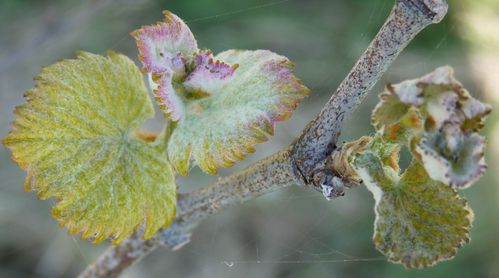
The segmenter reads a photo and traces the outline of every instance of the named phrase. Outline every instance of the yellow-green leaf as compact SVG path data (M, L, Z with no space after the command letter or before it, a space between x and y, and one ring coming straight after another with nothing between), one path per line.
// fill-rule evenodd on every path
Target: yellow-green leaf
M151 238L159 228L169 224L175 214L176 194L173 171L166 158L164 146L139 138L136 129L147 119L153 116L154 110L143 83L142 74L133 62L123 55L112 53L105 57L88 53L80 53L76 59L65 60L45 68L37 78L36 86L25 94L27 101L15 110L17 117L13 124L14 129L3 143L12 150L14 160L27 171L26 190L37 191L40 199L55 197L57 202L53 210L53 216L72 233L81 232L82 238L93 238L96 243L112 236L117 244L133 233L140 225L144 225L144 238Z

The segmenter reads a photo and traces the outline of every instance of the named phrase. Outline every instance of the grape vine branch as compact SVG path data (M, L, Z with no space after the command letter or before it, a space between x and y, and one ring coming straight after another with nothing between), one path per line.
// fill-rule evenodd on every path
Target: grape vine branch
M143 241L139 232L125 240L121 245L111 246L80 274L80 277L117 277L128 267L135 263L161 245L177 250L189 242L191 233L201 221L224 208L238 204L278 189L296 184L316 189L324 194L327 199L343 195L346 188L353 186L357 182L343 178L334 168L331 159L333 153L341 148L337 143L342 127L343 122L359 105L371 89L399 54L418 33L431 24L440 22L447 12L448 6L446 0L397 0L386 21L367 49L314 120L308 124L299 138L288 147L254 164L239 172L223 178L211 185L185 194L178 194L177 214L175 220L168 228L158 232L154 239Z

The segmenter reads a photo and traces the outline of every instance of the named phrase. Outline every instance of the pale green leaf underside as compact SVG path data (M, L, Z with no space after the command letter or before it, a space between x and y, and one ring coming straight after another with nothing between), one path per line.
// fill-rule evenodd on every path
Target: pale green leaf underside
M391 261L401 263L410 268L418 268L430 266L442 260L449 259L455 255L457 248L469 240L469 234L472 218L472 212L464 199L460 198L455 189L444 184L430 179L421 164L415 160L400 177L390 167L384 166L374 153L368 152L356 158L355 165L367 186L372 192L376 200L375 213L376 211L375 230L373 240L378 250L385 254Z
M151 237L159 229L169 223L175 214L176 191L173 172L165 157L163 148L153 143L143 141L135 136L135 130L147 119L153 116L154 111L143 82L142 75L133 62L123 55L110 53L108 58L88 53L80 53L76 59L65 60L43 69L37 80L36 87L26 93L27 102L16 109L17 118L13 124L15 129L3 142L10 148L17 163L28 172L25 189L37 191L41 200L55 196L57 201L52 214L72 233L82 232L82 238L93 238L97 242L112 236L117 244L134 232L138 226L145 223L145 238Z

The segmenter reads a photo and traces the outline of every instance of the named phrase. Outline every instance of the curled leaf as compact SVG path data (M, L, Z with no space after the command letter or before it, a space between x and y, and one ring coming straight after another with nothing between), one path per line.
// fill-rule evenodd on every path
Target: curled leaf
M168 70L178 73L182 73L185 69L185 63L189 61L193 58L191 55L198 51L197 43L193 35L188 27L180 18L168 11L164 11L164 22L159 22L155 25L145 26L133 32L132 35L136 40L139 51L139 57L144 66L144 71L154 74L160 74Z
M184 107L181 95L177 92L180 88L174 85L174 80L183 80L186 75L187 66L194 60L195 54L198 50L197 43L192 33L185 23L175 15L165 10L164 15L165 15L164 22L160 22L155 25L145 26L133 32L132 35L136 40L139 51L139 58L142 62L144 67L143 71L147 73L157 101L160 107L168 118L174 121L178 121L184 118Z
M398 142L405 143L423 164L431 178L453 186L464 187L468 186L477 180L484 172L486 165L483 157L484 139L476 133L483 127L484 118L490 113L491 107L472 97L453 76L453 70L449 67L442 67L429 74L417 79L407 81L387 87L387 90L380 95L380 102L373 113L372 119L375 127L385 138Z
M428 121L426 126L427 131L431 131L435 129L439 129L443 127L446 123L451 123L455 125L459 126L463 119L463 115L457 106L458 105L459 97L455 92L451 91L444 91L439 93L435 93L427 98L427 102L426 109Z
M373 194L376 202L375 209L376 216L373 240L378 250L386 255L390 261L402 264L409 268L418 268L431 266L440 261L450 259L455 256L457 249L469 240L469 235L473 214L464 199L460 198L455 189L437 181L432 180L427 174L420 162L414 160L400 177L392 168L385 165L376 153L367 151L355 160L354 165L367 187Z
M156 83L157 85L153 90L159 107L164 113L168 117L173 121L179 121L185 117L185 107L182 100L181 96L177 94L176 90L172 84L173 74L171 71L167 70L160 75L156 76L156 81L152 84Z
M425 132L415 150L419 155L428 174L432 178L452 186L463 188L469 186L479 179L485 171L486 167L484 156L485 140L477 132L482 127L485 117L491 110L490 106L479 101L471 96L453 76L452 68L444 67L437 70L421 79L420 84L426 96L426 117Z
M376 106L373 111L372 118L372 123L374 127L378 130L382 130L386 126L391 126L397 124L404 115L409 111L410 105L402 101L395 90L393 86L389 85L386 90L379 95L380 102Z
M449 185L464 188L470 186L482 176L487 167L484 157L485 139L476 133L464 134L453 125L447 125L443 127L443 132L435 132L424 136L416 148L417 153L421 154L421 159L429 175L434 179Z
M112 236L114 243L119 243L134 232L139 226L144 225L144 238L151 238L157 230L169 224L175 214L176 190L173 171L164 154L165 148L153 142L154 136L136 130L147 119L154 115L154 109L148 97L140 71L131 60L122 55L110 52L108 57L81 52L76 59L65 60L45 68L37 78L37 85L25 94L27 102L16 109L17 118L13 123L14 129L4 141L5 145L11 149L15 161L27 171L26 190L37 191L39 199L56 198L56 204L52 211L55 218L73 234L81 232L82 239L93 238L96 243Z
M437 69L433 72L420 78L406 81L395 85L389 85L385 91L380 95L380 103L376 106L372 117L373 123L377 130L381 130L384 126L398 123L401 118L408 112L410 107L418 108L425 122L425 130L436 129L442 127L444 123L451 121L461 124L465 121L470 121L466 125L470 127L464 131L472 129L476 131L482 127L484 118L489 114L491 109L490 105L483 103L472 97L454 77L452 68L448 67L442 67Z
M229 65L219 60L215 60L215 59L210 51L201 51L197 57L194 70L189 75L184 83L183 83L188 91L192 91L196 94L209 94L217 91L224 85L231 81L231 80L239 64Z
M461 126L464 132L476 132L483 128L486 117L491 111L491 105L483 103L476 99L471 97L467 101L460 103L461 108L464 114L464 121Z

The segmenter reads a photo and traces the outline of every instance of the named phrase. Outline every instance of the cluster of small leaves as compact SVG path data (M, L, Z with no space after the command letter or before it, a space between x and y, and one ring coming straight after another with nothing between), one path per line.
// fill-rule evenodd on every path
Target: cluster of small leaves
M380 95L380 102L373 112L373 124L383 137L391 141L405 145L423 164L431 178L452 186L463 188L472 184L484 173L486 166L483 156L485 139L477 133L483 126L484 119L491 112L491 107L472 97L454 77L451 67L442 67L437 69L432 73L418 79L406 81L396 85L389 85L386 91Z
M169 159L178 173L184 175L188 173L191 159L205 172L215 174L221 166L228 167L245 158L245 154L254 152L254 145L266 141L269 135L273 134L275 122L287 119L300 101L310 92L292 73L293 64L286 58L266 50L249 51L245 50L229 50L214 56L211 51L198 49L197 43L188 27L177 17L169 12L165 12L165 21L151 26L146 26L132 33L137 41L144 72L148 75L157 100L166 117L176 124L169 141L167 150Z
M221 166L227 167L254 151L253 145L267 140L273 133L275 122L287 119L300 101L310 92L292 73L293 65L287 58L265 50L248 51L229 50L214 56L210 50L199 49L192 33L181 19L169 12L164 12L165 20L153 26L146 26L131 33L136 39L143 68L142 73L132 60L111 51L107 57L81 52L76 59L62 61L43 69L34 88L25 94L27 102L17 108L13 130L3 143L12 150L14 160L27 171L26 190L37 191L40 199L55 197L57 202L52 215L73 234L81 233L82 238L92 238L96 243L111 237L114 243L119 243L143 225L143 238L151 238L159 229L167 226L175 216L176 200L175 172L186 176L191 160L207 173L215 174ZM145 85L143 73L147 75L159 106L168 118L163 136L158 136L137 129L155 113Z
M486 141L478 132L483 126L484 119L490 111L490 107L474 98L454 79L452 69L448 67L442 67L423 77L388 86L380 96L380 102L373 112L372 119L377 132L367 148L363 147L352 160L356 172L374 196L376 203L375 209L376 215L374 241L376 247L392 261L401 263L410 268L417 268L430 266L442 260L452 258L460 246L468 241L473 215L465 200L459 196L457 190L471 185L484 173L486 166L483 153ZM413 155L411 165L401 174L398 162L400 149L406 147ZM363 141L354 141L353 145Z

